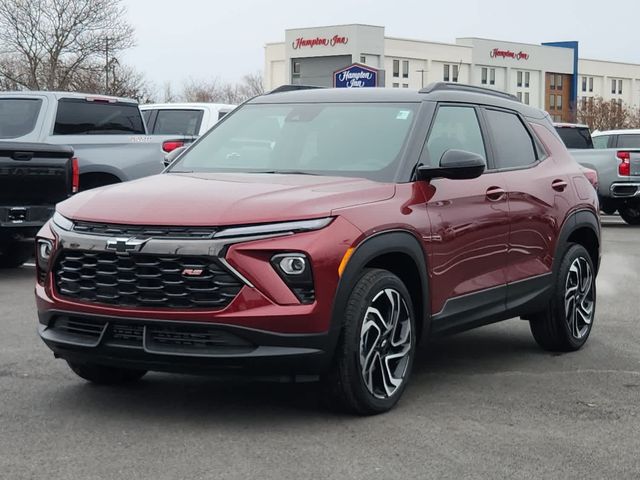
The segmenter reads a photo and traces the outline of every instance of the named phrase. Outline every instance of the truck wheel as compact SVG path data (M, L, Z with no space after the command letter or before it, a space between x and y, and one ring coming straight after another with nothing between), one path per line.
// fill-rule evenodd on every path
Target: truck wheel
M627 224L632 225L640 225L640 203L628 203L619 209L620 216Z
M35 248L31 243L18 242L0 245L0 268L16 268L20 266L28 260L29 260L34 253Z
M585 248L581 245L573 244L566 252L561 262L552 299L545 310L534 315L530 319L530 329L536 341L543 349L551 351L574 351L580 349L586 342L592 329L596 304L596 294L595 271L591 257Z
M147 372L143 370L130 369L106 366L90 363L78 363L67 361L68 364L72 371L82 378L90 382L103 385L114 385L118 384L131 383L138 380L144 376Z
M389 410L397 403L407 385L416 349L415 320L410 294L400 279L386 270L372 269L366 271L354 286L345 310L343 329L330 372L322 379L325 399L330 407L344 409L362 415L378 414Z

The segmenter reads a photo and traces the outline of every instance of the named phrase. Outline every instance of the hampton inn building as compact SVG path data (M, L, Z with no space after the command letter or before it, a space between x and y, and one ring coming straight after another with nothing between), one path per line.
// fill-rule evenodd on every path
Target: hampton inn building
M443 81L466 83L506 91L518 97L522 102L547 110L556 121L572 121L572 106L598 96L607 100L614 99L634 107L640 106L640 64L635 64L578 58L579 42L550 42L539 45L518 43L470 37L459 38L452 44L385 36L385 27L353 24L285 30L285 42L270 43L265 46L265 88L270 89L288 83L325 86L352 87L369 86L418 89L432 82Z

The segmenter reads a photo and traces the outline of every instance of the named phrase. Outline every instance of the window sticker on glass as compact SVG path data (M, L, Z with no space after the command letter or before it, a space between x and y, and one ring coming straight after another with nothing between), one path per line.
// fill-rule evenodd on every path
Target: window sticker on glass
M409 117L411 112L408 110L400 110L397 115L396 118L396 119L401 120L407 120Z

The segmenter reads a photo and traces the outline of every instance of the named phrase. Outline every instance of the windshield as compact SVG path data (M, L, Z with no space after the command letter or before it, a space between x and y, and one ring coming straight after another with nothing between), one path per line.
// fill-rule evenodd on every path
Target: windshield
M574 149L590 149L594 148L589 129L582 127L555 127L558 133L567 148Z
M402 152L415 117L418 104L395 104L385 103L351 104L340 103L336 104L276 104L246 105L230 115L195 145L172 167L170 171L282 173L299 173L361 177L382 181L393 181Z

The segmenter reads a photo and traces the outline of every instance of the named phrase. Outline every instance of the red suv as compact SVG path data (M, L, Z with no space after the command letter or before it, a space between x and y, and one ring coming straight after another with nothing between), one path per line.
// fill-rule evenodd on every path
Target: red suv
M363 415L386 411L396 403L406 387L419 339L453 333L517 316L529 321L534 338L545 350L576 351L586 342L593 324L596 298L595 279L599 263L600 233L596 192L559 139L547 114L523 104L507 94L464 85L436 83L420 91L381 89L310 89L287 87L255 98L234 111L184 153L161 175L81 193L58 205L54 218L41 230L37 242L37 299L40 337L79 377L102 384L137 380L148 371L318 375L327 399Z

